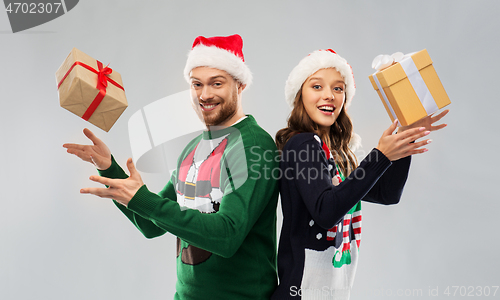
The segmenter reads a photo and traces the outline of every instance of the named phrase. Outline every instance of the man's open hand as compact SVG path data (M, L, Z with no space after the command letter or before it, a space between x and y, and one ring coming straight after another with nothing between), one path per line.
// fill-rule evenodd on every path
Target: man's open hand
M67 149L67 153L73 154L77 156L81 159L85 161L89 162L93 164L100 170L104 170L108 169L111 165L111 153L109 149L104 142L103 142L92 133L89 129L85 128L83 132L93 143L93 145L84 145L67 143L62 146Z
M92 194L98 196L102 198L108 198L113 199L126 207L130 201L139 189L143 184L142 178L136 169L131 158L129 158L127 162L127 166L130 173L130 177L126 179L112 179L95 175L90 176L90 180L101 183L108 186L108 188L84 188L80 190L80 193L85 194Z

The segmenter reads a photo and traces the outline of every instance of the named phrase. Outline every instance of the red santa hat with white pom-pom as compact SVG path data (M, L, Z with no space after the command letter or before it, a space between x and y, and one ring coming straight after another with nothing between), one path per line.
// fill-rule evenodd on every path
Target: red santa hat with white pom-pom
M214 68L225 71L235 79L248 87L252 81L252 75L248 67L245 62L242 50L243 44L242 38L237 34L225 37L218 36L206 38L202 36L197 37L193 44L192 49L189 53L184 72L185 79L189 82L191 70L197 67L207 67Z
M330 48L325 50L318 50L311 53L300 61L298 65L291 71L285 85L285 97L289 106L293 109L295 99L303 84L307 79L307 78L321 69L334 68L338 71L345 81L345 100L344 109L347 109L350 105L356 89L352 69L345 59L340 56ZM358 134L353 133L349 146L353 151L361 146L361 139Z

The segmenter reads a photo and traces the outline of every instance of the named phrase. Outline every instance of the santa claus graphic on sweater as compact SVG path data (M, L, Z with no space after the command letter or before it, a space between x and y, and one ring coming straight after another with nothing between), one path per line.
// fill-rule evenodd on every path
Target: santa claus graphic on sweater
M227 135L218 138L206 141L202 140L185 158L180 165L176 190L177 192L177 202L183 207L198 210L203 213L214 213L218 211L223 194L220 184L221 170L221 160L227 145ZM187 248L181 249L181 242L178 237L177 244L177 256L182 251L182 261L187 264L194 265L204 262L210 257L212 253L202 249L189 245Z

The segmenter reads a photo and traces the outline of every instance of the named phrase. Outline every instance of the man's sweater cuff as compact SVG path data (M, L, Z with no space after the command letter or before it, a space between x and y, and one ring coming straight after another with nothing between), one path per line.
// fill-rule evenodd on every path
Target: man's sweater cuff
M113 156L111 154L111 164L109 168L104 170L98 170L99 175L103 177L110 178L116 178L123 179L127 178L127 176L115 160Z
M158 204L158 200L159 196L151 192L147 188L144 184L136 193L132 198L128 204L127 208L145 218L149 218L155 209Z

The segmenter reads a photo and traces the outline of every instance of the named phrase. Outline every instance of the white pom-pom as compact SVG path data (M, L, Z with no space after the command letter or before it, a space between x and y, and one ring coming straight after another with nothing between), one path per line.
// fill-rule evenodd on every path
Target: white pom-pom
M354 133L353 132L351 139L349 143L349 147L353 152L357 150L357 149L361 147L361 138L358 134Z

